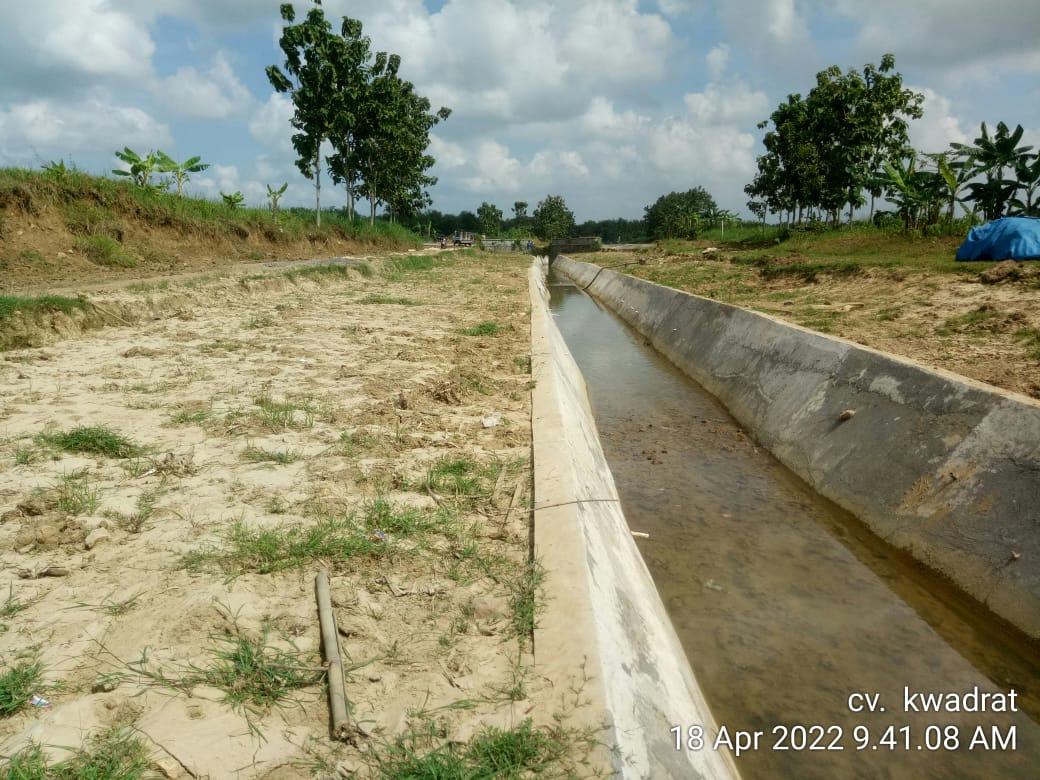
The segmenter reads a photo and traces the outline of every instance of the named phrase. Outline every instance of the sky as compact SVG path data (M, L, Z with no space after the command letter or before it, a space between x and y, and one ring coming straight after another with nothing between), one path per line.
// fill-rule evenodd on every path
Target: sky
M401 55L401 74L437 107L448 106L454 113L431 133L433 208L452 214L491 202L509 216L516 201L526 201L529 213L546 195L562 195L578 221L642 217L645 207L666 193L704 187L722 208L747 215L744 187L754 176L763 133L757 126L791 93L808 93L817 72L831 65L859 69L891 52L907 86L925 95L925 116L911 124L911 141L921 151L936 151L977 137L981 122L1024 126L1027 142L1040 147L1040 2L1031 0L440 0L325 0L322 7L336 30L343 15L361 20L374 48ZM283 61L277 42L282 25L276 0L4 0L0 5L0 166L35 168L56 159L105 176L121 164L113 152L126 146L140 153L159 148L178 161L197 155L212 166L187 184L188 193L218 200L221 192L243 192L247 206L265 206L267 186L289 185L281 205L313 205L313 185L299 174L290 141L291 103L272 89L263 69ZM343 206L346 194L323 187L323 205ZM296 1L301 17L312 3Z

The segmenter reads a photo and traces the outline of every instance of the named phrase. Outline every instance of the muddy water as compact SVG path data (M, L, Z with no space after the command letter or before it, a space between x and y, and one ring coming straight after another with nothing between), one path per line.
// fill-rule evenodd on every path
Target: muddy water
M1032 778L1040 761L1040 659L1037 648L865 530L854 518L818 496L759 447L708 394L647 345L642 338L565 279L549 277L553 316L587 381L599 432L632 530L650 534L638 543L726 741L743 749L737 760L744 778ZM958 699L961 711L927 711L922 695L943 694L942 704L952 705L956 695L977 691L981 695ZM697 725L677 717L683 750L699 747Z

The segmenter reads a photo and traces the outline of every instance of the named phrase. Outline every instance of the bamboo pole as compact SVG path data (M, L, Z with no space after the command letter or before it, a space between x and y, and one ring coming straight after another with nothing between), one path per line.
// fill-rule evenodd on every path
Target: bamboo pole
M353 740L353 730L350 725L342 661L339 648L336 624L331 602L329 577L327 568L321 567L316 577L315 584L323 651L326 663L331 723L331 734L334 739Z

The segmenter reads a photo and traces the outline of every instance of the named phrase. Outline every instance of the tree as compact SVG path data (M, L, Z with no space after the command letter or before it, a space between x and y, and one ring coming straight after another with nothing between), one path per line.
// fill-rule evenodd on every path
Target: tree
M484 201L477 211L477 215L480 222L480 229L481 233L487 236L497 236L500 231L501 222L503 217L503 212L495 206Z
M695 238L699 232L701 223L707 220L718 211L716 203L709 193L700 186L684 192L674 192L662 196L652 205L645 207L645 221L648 234L654 239L676 238L687 239Z
M160 150L156 152L157 160L157 168L159 172L172 174L177 190L178 198L183 198L183 186L190 178L188 174L197 173L208 169L211 165L201 163L201 156L196 156L179 163Z
M573 235L575 227L575 220L573 212L568 209L563 196L551 195L540 201L532 215L533 229L538 237L546 241L556 238L567 238Z
M124 147L123 151L116 151L115 156L130 166L129 170L119 169L112 169L114 174L130 178L133 182L139 186L147 188L150 184L151 175L156 171L160 160L155 152L150 152L146 157L142 157L128 147Z
M816 83L805 98L793 93L759 128L774 124L762 140L767 152L758 158L759 173L745 191L752 199L764 201L771 211L798 212L798 220L807 209L811 218L819 209L837 224L842 208L848 205L850 221L855 208L866 203L862 193L866 188L873 197L880 193L879 172L884 161L908 149L908 120L922 116L923 95L904 88L901 75L894 71L895 57L886 53L878 67L868 63L861 74L853 68L844 73L835 65L817 74Z
M450 109L443 107L433 114L429 100L417 94L412 83L400 78L398 74L401 60L398 55L380 52L376 55L366 98L359 110L352 160L362 179L357 191L370 200L373 222L377 202L389 205L392 214L405 215L420 211L431 203L425 189L436 183L436 178L425 173L436 161L425 152L430 143L429 134L432 127L450 116Z
M291 124L297 131L292 137L292 144L298 155L295 165L306 178L315 182L316 204L316 223L320 228L321 214L320 199L321 147L331 132L336 104L331 98L339 93L336 70L331 66L329 59L334 44L331 26L324 16L319 0L315 0L315 7L308 12L305 21L294 25L296 15L293 6L288 3L280 5L280 15L286 23L278 43L285 56L284 71L276 65L267 66L265 73L277 93L290 93L294 108Z
M529 204L524 201L516 201L513 205L513 209L514 219L518 226L525 220L527 219L527 209Z

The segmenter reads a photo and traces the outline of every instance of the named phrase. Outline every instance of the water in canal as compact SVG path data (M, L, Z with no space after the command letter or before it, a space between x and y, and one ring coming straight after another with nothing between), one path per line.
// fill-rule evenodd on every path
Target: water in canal
M880 542L851 516L817 495L755 443L713 398L645 343L644 339L563 277L549 276L553 316L586 379L598 429L631 529L650 534L638 543L716 719L733 745L758 743L736 760L744 778L1033 778L1040 764L1040 661L1036 647L900 553ZM681 749L698 746L696 723L678 720ZM978 708L987 693L984 711L928 711L936 702Z

